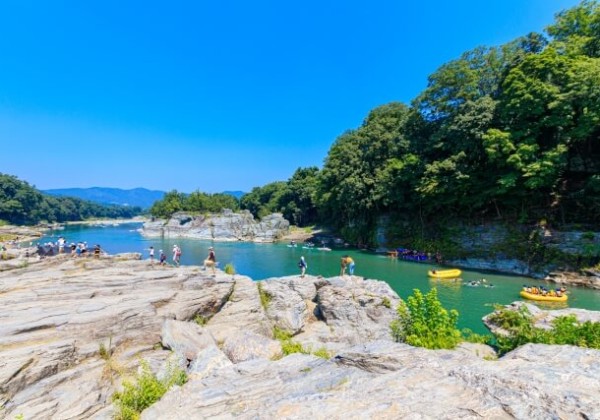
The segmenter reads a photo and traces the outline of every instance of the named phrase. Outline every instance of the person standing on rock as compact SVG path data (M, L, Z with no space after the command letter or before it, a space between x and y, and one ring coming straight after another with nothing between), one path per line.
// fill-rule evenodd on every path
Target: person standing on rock
M154 261L154 255L155 255L153 246L150 246L149 249L149 254L150 264L153 265Z
M350 256L346 255L344 255L341 259L341 267L340 276L344 277L345 273L347 267L348 269L349 275L352 276L354 272L355 265L354 261Z
M355 263L353 259L351 257L347 256L346 257L346 261L348 268L348 272L351 277L354 273Z
M341 259L341 266L340 275L342 278L345 274L346 268L347 267L346 256L343 256Z
M307 269L307 264L305 260L304 256L301 256L298 266L300 268L301 272L301 278L304 278L306 269Z
M209 247L209 253L207 257L204 261L204 269L206 270L207 266L212 268L213 276L216 276L216 256L213 247Z
M181 254L182 254L181 248L177 245L174 245L173 250L173 261L176 266L179 267L180 263Z

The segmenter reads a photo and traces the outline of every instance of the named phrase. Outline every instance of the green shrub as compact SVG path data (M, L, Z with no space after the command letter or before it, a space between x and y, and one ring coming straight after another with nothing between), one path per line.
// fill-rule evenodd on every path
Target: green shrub
M115 419L120 420L134 420L139 419L140 413L145 409L150 406L161 398L172 385L183 385L187 380L187 375L182 369L173 367L169 365L167 369L167 373L163 379L159 380L151 371L147 362L141 361L141 371L136 377L135 382L124 381L122 392L115 392L112 398L117 408L115 415Z
M226 274L234 276L236 273L236 271L232 263L225 264L224 271Z
M447 311L441 304L437 296L437 290L434 288L424 296L419 289L414 289L414 295L407 298L405 302L400 302L397 309L398 318L391 323L392 334L396 341L404 342L410 345L432 349L453 349L462 340L461 333L456 327L459 313L455 310Z
M391 303L390 299L386 296L385 295L382 299L381 305L387 308L391 308Z
M273 334L275 339L281 341L291 340L292 336L293 336L291 332L282 329L276 326L273 329Z
M293 336L291 332L281 329L277 327L274 327L273 332L274 338L280 341L282 349L284 356L295 353L309 354L311 352L303 348L301 344L292 340Z
M325 359L330 359L332 356L330 352L324 347L322 347L316 350L317 351L312 352L312 354L318 357Z
M472 343L482 344L486 344L490 343L493 338L489 335L482 335L475 333L471 330L467 328L466 328L461 331L461 333L464 341Z
M194 318L194 322L201 326L205 326L207 323L209 319L210 318L200 315L196 315Z
M552 323L552 329L548 330L535 327L533 317L526 307L521 307L518 312L502 308L497 310L488 318L490 322L504 329L509 335L496 334L495 338L497 347L500 354L504 354L526 343L556 344L560 346L564 344L590 348L600 348L600 323L591 321L579 322L574 315L557 317Z

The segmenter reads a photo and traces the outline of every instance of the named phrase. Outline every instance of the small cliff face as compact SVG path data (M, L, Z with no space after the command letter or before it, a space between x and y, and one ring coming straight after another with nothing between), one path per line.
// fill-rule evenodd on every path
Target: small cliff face
M236 213L229 210L224 210L220 214L192 215L181 212L175 214L167 221L161 220L145 223L142 230L142 235L150 237L168 237L172 238L181 237L221 241L237 241L272 242L285 235L289 229L289 222L283 218L282 214L276 213L265 217L257 222L249 211L243 211Z
M460 418L567 418L571 417L596 418L600 415L600 351L566 346L526 345L497 360L483 360L490 348L463 344L455 351L430 351L393 342L389 327L400 299L387 283L350 276L329 278L289 276L256 282L248 277L203 271L199 266L161 267L139 260L139 253L94 259L60 256L43 259L18 257L25 262L0 273L0 418L11 419L18 415L33 419L76 418L110 419L114 413L110 397L126 378L135 373L142 358L159 374L173 361L187 371L190 380L184 386L174 388L141 415L145 418L338 418L347 416L365 418ZM326 360L311 354L284 355L283 345L274 335L276 329L288 331L307 353L329 353Z

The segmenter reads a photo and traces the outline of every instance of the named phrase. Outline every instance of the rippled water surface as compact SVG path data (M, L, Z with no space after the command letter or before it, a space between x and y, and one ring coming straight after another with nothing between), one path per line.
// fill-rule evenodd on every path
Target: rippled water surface
M186 239L145 238L136 230L142 226L138 223L104 227L78 225L68 226L62 231L56 231L41 241L55 240L60 235L65 236L68 242L87 241L90 247L98 243L109 253L140 252L147 258L149 246L154 246L157 259L160 248L166 251L170 263L172 244L177 244L183 249L182 264L191 265L201 265L208 253L208 246L214 246L221 269L226 263L232 263L239 274L246 275L256 280L298 274L297 262L303 254L308 264L307 274L329 277L339 275L341 255L348 254L356 261L355 274L366 278L386 281L402 298L412 293L416 287L424 292L433 287L437 288L440 299L445 307L457 309L460 313L459 326L483 333L487 332L481 321L482 317L492 311L495 303L506 304L520 299L519 291L523 284L539 284L543 282L517 276L511 276L464 270L460 280L437 280L428 278L427 270L437 268L434 264L409 262L357 250L344 249L327 251L289 247L285 244L260 244L237 242L216 242ZM568 304L555 304L545 307L573 307L600 310L600 291L572 287ZM493 287L471 287L465 283L483 278Z

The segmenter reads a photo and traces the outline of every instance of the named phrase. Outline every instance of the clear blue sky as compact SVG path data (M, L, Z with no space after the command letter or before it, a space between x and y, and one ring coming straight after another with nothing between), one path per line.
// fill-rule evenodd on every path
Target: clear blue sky
M578 4L576 0L338 1L116 1L86 2L6 0L0 4L0 172L15 175L41 189L93 186L215 192L226 190L242 190L289 178L298 167L320 166L334 140L347 129L358 127L371 108L392 101L410 102L426 85L427 77L442 64L475 47L499 45L532 31L540 31L553 21L555 13Z

